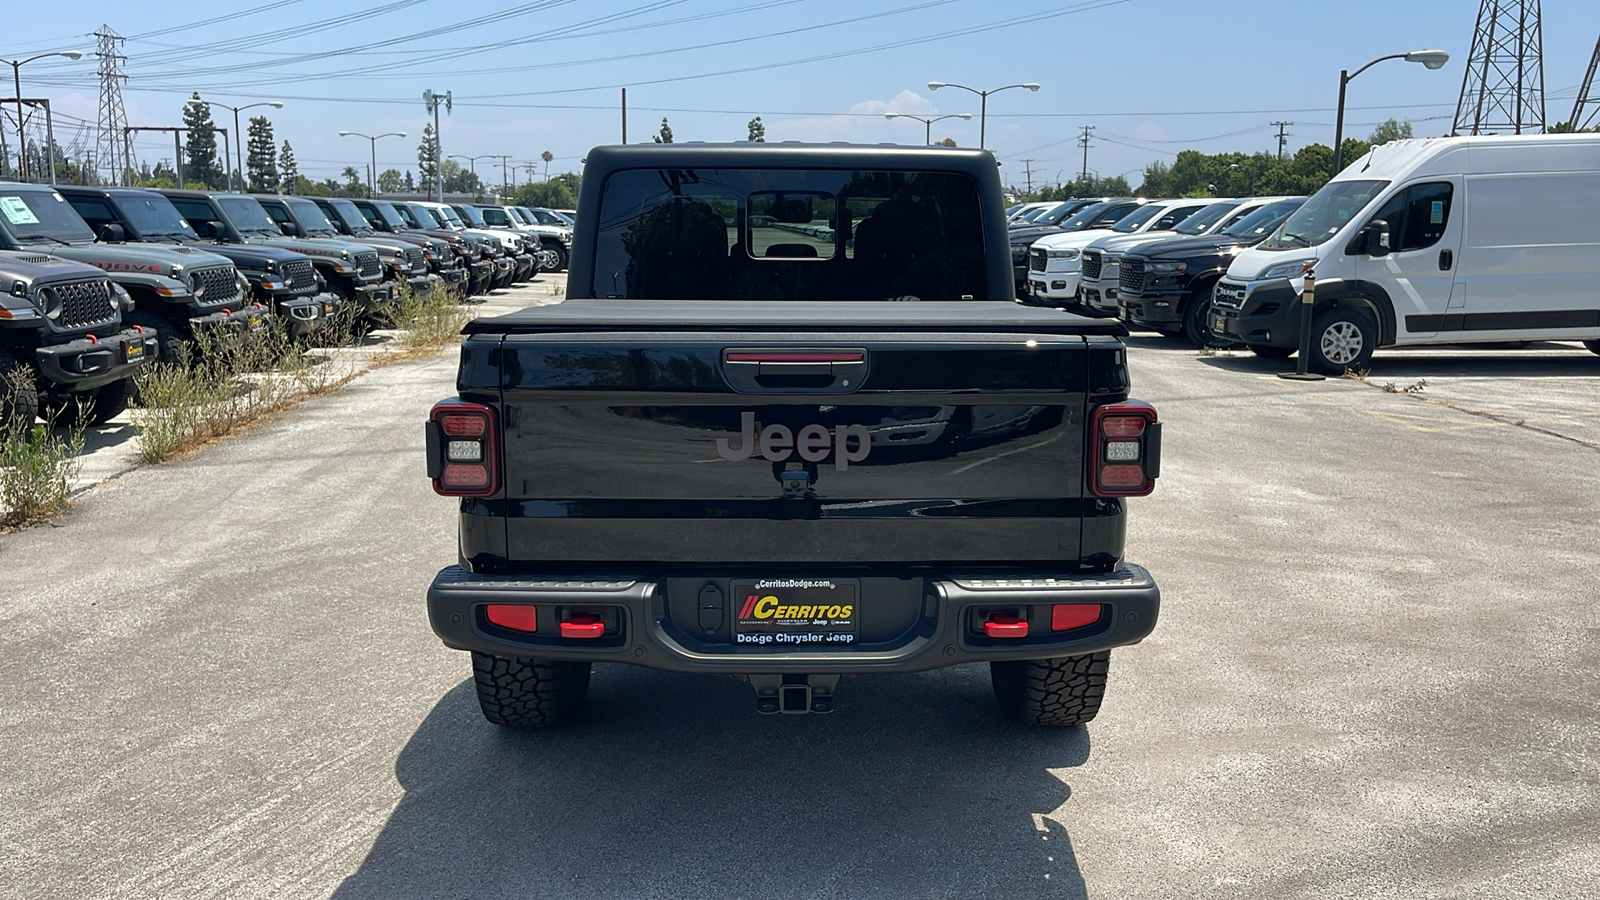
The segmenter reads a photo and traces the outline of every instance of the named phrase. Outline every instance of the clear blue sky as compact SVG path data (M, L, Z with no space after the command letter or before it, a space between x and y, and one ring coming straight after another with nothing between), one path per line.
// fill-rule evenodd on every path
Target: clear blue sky
M1375 66L1350 85L1346 132L1361 136L1388 116L1412 120L1419 135L1445 133L1451 124L1479 4L1476 0L1345 0L1339 4L1187 0L545 0L521 3L312 0L192 3L79 0L71 4L10 4L0 42L0 59L59 49L95 49L90 33L103 23L127 37L125 98L131 125L173 125L190 90L232 105L282 99L285 108L269 113L279 138L292 141L302 173L320 179L368 161L368 143L336 132L409 132L377 143L379 168L416 169L416 145L426 120L421 90L453 91L454 111L441 122L445 154L510 154L514 163L534 161L547 149L557 157L549 171L575 170L587 148L620 139L619 86L628 85L628 140L648 140L666 115L677 140L742 140L752 116L762 116L769 139L921 143L923 124L882 114L974 114L934 124L934 137L979 144L978 97L952 89L928 91L930 79L987 88L1033 80L1041 91L1010 90L990 97L987 144L1002 159L1008 184L1065 180L1083 166L1077 130L1095 125L1088 166L1106 177L1130 171L1189 146L1210 152L1276 149L1274 120L1292 121L1288 148L1331 142L1339 72L1386 53L1438 47L1453 55L1442 71L1396 61ZM1600 31L1600 2L1548 0L1543 5L1548 119L1566 119ZM66 145L79 135L68 116L94 121L98 90L93 57L39 61L23 66L23 96L49 96L62 118L57 140ZM147 162L171 157L171 141L152 134L135 145ZM482 159L480 176L499 162Z

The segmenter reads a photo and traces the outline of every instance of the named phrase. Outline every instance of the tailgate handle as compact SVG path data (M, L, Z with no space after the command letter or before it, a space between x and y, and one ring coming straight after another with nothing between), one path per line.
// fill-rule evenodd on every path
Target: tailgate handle
M857 348L730 348L723 351L722 368L727 384L740 393L851 393L861 388L868 371L867 351Z

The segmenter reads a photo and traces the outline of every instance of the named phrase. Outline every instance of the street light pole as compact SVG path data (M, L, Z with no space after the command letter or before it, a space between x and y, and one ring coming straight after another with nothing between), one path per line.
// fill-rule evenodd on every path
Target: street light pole
M1403 59L1408 62L1421 63L1429 70L1436 70L1444 66L1449 58L1449 54L1442 50L1419 50L1406 53L1390 54L1373 59L1352 73L1341 69L1333 156L1332 175L1337 176L1342 168L1342 148L1343 126L1347 84L1364 71L1379 62L1394 59Z
M369 170L369 199L376 199L377 195L375 179L377 173L375 159L375 143L377 139L390 136L396 136L402 138L408 137L405 132L386 133L374 136L370 136L362 133L350 131L339 131L339 137L354 136L365 138L369 140L370 160L371 166Z
M980 96L981 101L980 112L980 149L986 149L986 109L987 97L991 94L1014 88L1025 88L1032 92L1037 92L1040 88L1039 83L1030 83L1014 84L987 90L981 90L958 84L939 82L928 82L928 89L933 90L948 87L963 89Z
M233 155L238 157L240 163L238 188L241 192L246 188L244 176L245 158L243 153L239 114L241 110L265 106L280 110L284 104L279 101L269 101L249 104L239 107L234 107L215 101L201 101L209 106L218 106L232 111L234 122L233 142L235 151ZM234 190L234 182L231 161L224 163L229 166L228 179L228 186L230 190Z
M45 58L59 56L76 61L82 57L82 51L72 50L48 52L17 61L2 60L13 67L15 98L17 107L18 153L20 180L28 181L23 111L23 100L20 85L20 67L26 63ZM52 177L55 172L52 166Z
M925 123L925 145L931 145L931 124L944 119L953 118L959 118L968 121L973 117L969 114L951 114L938 116L931 119L909 114L897 114L891 113L884 116L890 120L897 118L908 118Z
M494 155L486 154L471 156L452 154L446 158L463 159L469 160L469 168L476 181L475 166L475 161L479 158L490 158ZM442 187L441 190L441 200L438 202L442 202Z

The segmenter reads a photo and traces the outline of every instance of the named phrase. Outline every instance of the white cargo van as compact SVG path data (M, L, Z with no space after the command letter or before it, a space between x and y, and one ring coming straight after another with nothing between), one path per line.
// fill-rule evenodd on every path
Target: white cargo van
M1375 347L1538 340L1580 340L1600 354L1600 134L1559 135L1454 137L1399 141L1376 147L1317 192L1266 241L1239 254L1215 289L1212 328L1265 356L1288 357L1298 346L1301 310L1298 294L1306 270L1316 274L1310 368L1330 375L1366 367Z

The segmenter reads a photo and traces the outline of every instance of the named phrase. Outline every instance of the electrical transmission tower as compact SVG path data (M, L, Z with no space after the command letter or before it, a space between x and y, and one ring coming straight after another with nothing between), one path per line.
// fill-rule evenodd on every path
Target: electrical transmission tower
M1545 124L1545 99L1539 0L1482 0L1453 127L1454 134L1532 133L1544 131Z
M100 93L95 161L96 169L108 169L106 182L125 186L132 167L132 159L126 112L121 92L121 85L128 77L121 72L121 64L127 58L119 51L124 39L108 26L104 25L93 35L99 40L96 55L99 60Z
M1600 125L1600 85L1596 85L1597 69L1600 69L1600 40L1597 40L1595 50L1590 62L1569 121L1572 130L1576 131Z

